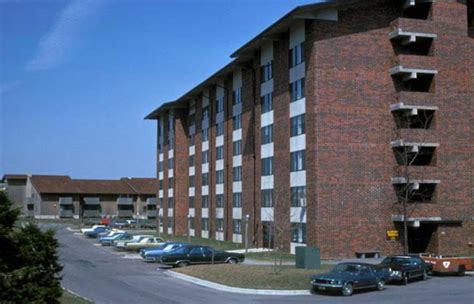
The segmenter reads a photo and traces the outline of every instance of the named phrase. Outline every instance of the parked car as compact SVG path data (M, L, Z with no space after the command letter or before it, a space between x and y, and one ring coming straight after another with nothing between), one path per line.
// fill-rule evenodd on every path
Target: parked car
M85 234L86 232L93 231L95 228L100 227L106 227L106 225L94 225L90 228L84 228L80 229L81 233Z
M420 257L427 263L432 264L432 273L439 275L464 275L466 271L470 271L474 270L474 258L470 257L463 257L448 255L420 254Z
M189 244L181 242L166 242L161 245L157 247L141 249L140 254L144 260L144 261L149 262L156 262L159 256L163 254L164 253L172 251L178 248Z
M155 236L151 235L134 235L131 239L123 240L117 241L119 242L114 242L114 245L116 249L125 249L125 246L129 243L135 243L140 241L145 238L152 238Z
M429 263L425 263L419 256L411 256L389 256L384 259L379 266L388 269L390 273L390 281L396 281L401 283L405 285L412 279L416 278L420 278L424 280L428 278L428 273L432 270L433 266Z
M129 236L130 235L126 232L117 232L110 236L101 237L99 240L102 246L111 246L116 239Z
M186 245L173 250L174 251L165 252L158 257L157 261L162 264L180 267L196 264L223 263L230 263L235 264L243 262L245 258L243 254L220 251L207 246L191 245Z
M328 273L319 274L311 276L311 284L314 291L339 291L345 296L349 296L353 294L354 290L372 288L374 288L380 291L384 289L385 283L388 276L388 272L382 268L379 268L371 264L361 263L339 263Z
M103 227L97 227L92 230L93 231L88 231L84 233L87 237L91 238L95 238L99 237L99 234L102 233L107 233L111 230L107 227L101 226Z
M164 239L157 237L144 237L146 238L142 238L139 242L127 242L124 247L125 250L132 251L137 251L137 253L140 249L145 248L156 247L162 243L164 243Z
M101 237L108 237L112 236L117 233L121 233L125 231L114 229L115 228L111 229L109 227L109 229L108 231L100 232L97 237L100 240Z

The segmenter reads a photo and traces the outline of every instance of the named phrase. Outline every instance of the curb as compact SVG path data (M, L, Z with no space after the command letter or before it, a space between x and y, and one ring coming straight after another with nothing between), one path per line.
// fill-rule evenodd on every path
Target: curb
M63 287L61 288L66 291L75 296L90 302L93 303L95 302L90 299L80 295L67 288Z
M165 271L169 276L198 285L217 290L222 291L242 294L259 295L282 295L286 296L307 295L311 295L311 292L308 290L282 290L260 289L253 289L232 287L200 279L187 275L168 270L170 271Z

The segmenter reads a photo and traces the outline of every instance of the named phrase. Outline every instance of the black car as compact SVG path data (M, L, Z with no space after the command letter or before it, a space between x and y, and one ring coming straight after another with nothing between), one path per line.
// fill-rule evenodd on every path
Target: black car
M210 247L195 245L187 245L168 252L166 252L159 256L157 261L161 264L170 265L174 267L181 267L189 265L216 263L230 263L235 264L243 262L245 258L243 254L234 253L216 250Z
M313 275L311 278L311 285L313 286L313 290L317 292L322 291L339 291L345 296L349 296L353 294L354 290L361 289L374 288L378 290L383 290L388 273L384 269L376 267L375 265L364 263L340 263L333 268L330 272L321 274Z
M389 256L384 259L379 266L388 269L390 273L390 281L397 281L405 285L408 284L409 280L416 278L419 278L424 280L428 278L428 274L432 269L432 265L423 261L419 256L412 256L408 255L406 256Z

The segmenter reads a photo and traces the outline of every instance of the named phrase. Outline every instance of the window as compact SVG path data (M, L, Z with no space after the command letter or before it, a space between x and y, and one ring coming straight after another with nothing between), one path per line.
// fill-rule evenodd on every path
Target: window
M237 166L239 167L233 167L233 180L234 182L241 181L242 181L242 166Z
M304 223L292 223L291 226L291 242L298 243L306 243L306 224Z
M239 114L233 117L233 130L236 130L241 128L242 127L241 114Z
M298 187L291 187L291 206L294 207L305 207L306 205L306 188L305 186L302 186Z
M168 169L173 169L174 167L174 160L175 159L171 158L169 159L168 160Z
M273 93L269 93L261 97L261 112L262 114L273 110Z
M201 221L202 230L207 231L209 230L209 219L207 218L202 218Z
M290 156L291 160L291 164L290 168L291 172L300 171L305 170L305 150L302 150L298 151L292 152Z
M168 217L168 228L169 228L173 229L174 223L173 217Z
M158 165L159 172L162 172L164 167L164 162L162 161L160 161Z
M195 204L194 201L195 203L195 197L193 196L188 198L190 199L188 200L189 204L189 208L194 208Z
M224 230L224 220L222 219L216 219L216 230L219 232L223 232Z
M170 209L174 207L174 199L175 198L171 197L169 198L168 199L168 208Z
M218 146L220 147L216 147L216 159L219 160L224 158L224 151L223 146Z
M163 216L159 216L159 227L161 227L162 229L163 225Z
M173 188L174 184L174 180L173 177L169 177L168 180L168 188Z
M273 125L269 125L262 128L261 129L261 144L267 144L273 142Z
M242 193L233 193L233 207L240 208L238 207L242 207Z
M159 208L163 208L163 198L159 198Z
M233 233L236 234L241 234L241 220L233 220Z
M289 55L290 57L290 68L300 64L300 63L304 62L304 55L303 44L300 44L290 49Z
M261 203L262 207L273 207L273 189L265 189L261 191Z
M290 90L291 102L293 102L302 98L305 97L304 88L304 78L303 78L291 83L290 84Z
M202 154L202 164L205 164L209 162L209 150L205 150L207 151L203 151Z
M202 195L202 199L201 204L202 208L209 208L209 197L208 195L204 195L203 197Z
M221 97L216 100L216 113L219 113L224 111L224 97Z
M242 143L241 140L240 140L233 142L233 156L241 155L242 151L241 144Z
M206 128L202 130L202 141L204 142L209 140L209 128Z
M291 136L297 136L305 133L305 116L306 115L302 114L291 118Z
M190 135L188 139L189 145L190 146L194 146L195 142L195 137L194 135Z
M224 196L223 194L220 194L216 195L216 207L219 208L223 208L224 206Z
M209 184L209 173L206 173L202 174L202 186L208 186Z
M189 167L194 167L194 163L195 157L194 155L190 155L189 158Z
M191 229L195 229L195 219L194 217L190 217L189 220L189 226L190 226L189 228Z
M193 175L191 176L189 176L189 187L195 187L195 176Z
M224 122L219 122L221 123L216 124L216 136L220 136L224 134Z
M269 157L267 158L262 158L262 176L266 176L274 174L273 173L273 157Z
M209 106L207 106L203 108L202 111L202 120L205 121L203 120L208 120L209 118Z
M220 170L216 171L216 184L223 184L224 182L224 170Z
M163 180L159 180L159 190L163 190Z
M261 66L261 81L262 83L267 81L273 78L273 72L272 67L273 61L270 61L265 64L266 65Z
M241 103L241 88L239 88L233 91L233 99L232 104L235 105Z
M169 150L173 150L174 146L174 139L172 135L169 135L168 140L168 148Z

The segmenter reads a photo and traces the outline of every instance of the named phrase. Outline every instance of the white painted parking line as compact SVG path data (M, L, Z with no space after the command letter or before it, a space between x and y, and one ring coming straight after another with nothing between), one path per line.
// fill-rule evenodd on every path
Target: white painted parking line
M101 244L97 243L92 244L95 246L101 246Z
M70 227L67 227L67 230L73 232L80 232L80 230L78 229L74 229Z
M79 232L75 232L74 235L83 235L83 234Z
M139 255L125 255L121 258L128 259L141 259L143 258Z

